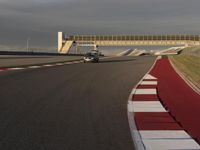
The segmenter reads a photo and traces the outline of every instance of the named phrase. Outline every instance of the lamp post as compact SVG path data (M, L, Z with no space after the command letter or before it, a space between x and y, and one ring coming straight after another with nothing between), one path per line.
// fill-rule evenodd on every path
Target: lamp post
M29 52L29 48L30 38L27 38L27 52Z

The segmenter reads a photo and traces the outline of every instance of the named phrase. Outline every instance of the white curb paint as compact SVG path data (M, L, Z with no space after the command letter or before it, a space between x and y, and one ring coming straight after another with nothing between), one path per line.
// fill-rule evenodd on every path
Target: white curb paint
M157 85L157 81L142 81L140 85Z
M195 150L200 149L200 146L192 139L160 139L156 140L152 139L153 140L143 140L145 146L147 150Z
M50 67L54 65L47 64L42 66L45 67Z
M26 67L32 69L41 68L41 66L28 66L30 67Z
M9 70L21 70L26 68L8 68L10 69L6 69ZM3 69L2 71L4 71Z
M153 95L157 94L157 93L156 89L136 89L135 91L135 95L149 95L147 94Z
M149 80L153 79L152 80L158 79L153 76L149 74L148 74L146 75L145 76L143 79L151 79Z
M47 67L60 66L65 65L76 64L81 63L84 61L82 60L75 60L73 61L74 60L66 62L60 63L58 63L58 62L54 64L47 64L36 66L28 66L21 68L14 67L12 68L4 68L0 69L0 72L7 71L16 70L29 69L33 69L45 67ZM101 59L114 58L112 57L105 57L103 58L99 58Z
M64 63L56 63L55 65L59 66L64 65Z
M139 132L146 148L146 149L151 150L170 150L180 149L189 150L200 149L200 147L198 143L192 139L190 135L189 135L183 130L150 130L144 131L146 130L140 130Z
M39 65L31 66L21 67L23 68L18 67L8 68L4 68L0 69L0 72L6 71L10 71L14 70L12 71L16 70L29 69L35 69L44 67L48 67L59 66L64 65L75 64L83 62L84 61L79 60L81 61L74 61L62 63L49 64Z
M163 107L161 103L159 102L161 101L133 101L131 102L133 106L134 105L136 107Z
M128 106L129 112L167 112L165 108L164 108L160 102L161 101L132 101L131 103L130 101Z
M179 139L177 138L185 139L189 139L191 138L190 135L189 135L183 130L146 130L148 131L144 130L141 130L139 131L142 138L143 139L165 139L163 138L168 139Z

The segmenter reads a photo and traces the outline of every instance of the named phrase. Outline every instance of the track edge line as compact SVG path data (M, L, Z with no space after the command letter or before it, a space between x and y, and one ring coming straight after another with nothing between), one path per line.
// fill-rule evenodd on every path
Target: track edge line
M136 126L134 118L134 112L131 112L129 111L130 101L132 101L132 97L134 94L132 91L136 92L133 90L136 89L136 88L142 81L146 75L150 73L150 72L154 67L157 61L158 60L162 58L162 56L157 56L157 57L154 62L150 68L147 72L141 79L134 87L131 91L131 92L128 99L127 106L127 113L129 125L132 138L134 145L136 150L144 150L146 149L144 143L143 144L141 136Z

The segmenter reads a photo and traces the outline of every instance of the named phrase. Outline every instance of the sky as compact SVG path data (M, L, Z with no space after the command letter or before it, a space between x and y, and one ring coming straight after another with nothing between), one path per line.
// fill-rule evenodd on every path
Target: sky
M29 38L32 46L41 47L57 47L57 32L60 31L66 32L67 35L80 34L85 34L89 35L98 34L170 34L200 34L200 0L0 0L0 45L4 45L11 46L11 45L22 46L26 45L27 38Z

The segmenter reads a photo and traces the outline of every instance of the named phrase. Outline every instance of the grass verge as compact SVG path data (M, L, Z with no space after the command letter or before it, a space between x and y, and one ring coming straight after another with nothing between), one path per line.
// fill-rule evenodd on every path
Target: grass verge
M170 58L172 62L179 71L190 81L199 89L200 89L200 58L199 56L195 56L183 54L182 55L178 55L170 56Z

